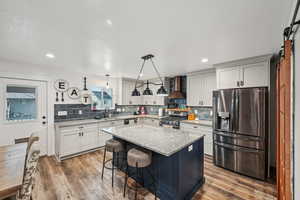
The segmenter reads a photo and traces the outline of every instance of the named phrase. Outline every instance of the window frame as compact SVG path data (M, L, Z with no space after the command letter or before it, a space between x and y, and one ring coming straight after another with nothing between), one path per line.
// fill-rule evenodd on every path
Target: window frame
M38 86L34 85L20 84L13 84L7 83L5 84L4 85L4 106L3 119L4 123L8 124L19 123L36 122L38 122L39 110L39 97ZM13 87L30 88L34 88L35 92L35 100L36 114L35 119L24 119L8 120L7 117L7 110L8 96L7 87Z
M104 87L98 86L100 87L94 86L96 87L92 87L88 89L91 91L92 94L97 88L100 92L101 90L101 97L102 101L101 99L102 103L101 101L101 107L100 109L96 109L95 111L99 111L103 110L102 111L107 109L112 110L115 108L114 103L114 97L113 88L108 88L108 89ZM112 103L111 107L106 108L104 105L104 101L103 94L104 91L108 91L106 90L111 90ZM93 98L91 98L91 108L93 111Z

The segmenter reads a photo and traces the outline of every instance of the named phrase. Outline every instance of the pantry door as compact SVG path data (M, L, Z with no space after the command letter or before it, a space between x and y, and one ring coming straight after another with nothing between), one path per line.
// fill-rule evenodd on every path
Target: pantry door
M277 128L277 188L278 192L277 194L278 200L292 200L292 190L293 186L292 175L292 142L291 125L292 95L292 76L291 72L292 66L292 40L287 40L289 41L285 41L284 56L280 61L279 67L277 69Z
M47 126L48 122L47 109L47 82L41 81L27 80L8 78L0 78L0 133L0 146L14 144L15 140L28 138L32 133L36 133L40 139L39 141L42 155L46 154L48 149L47 144L47 134L48 130Z

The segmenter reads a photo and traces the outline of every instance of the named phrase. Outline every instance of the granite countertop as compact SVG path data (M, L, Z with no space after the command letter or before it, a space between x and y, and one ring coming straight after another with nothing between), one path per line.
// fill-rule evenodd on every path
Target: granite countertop
M123 115L125 116L120 115L122 116L110 117L112 118L94 119L77 120L73 120L61 122L56 122L55 125L56 126L58 127L71 126L81 125L95 123L103 122L114 121L127 119L136 118L143 118L160 119L164 117L160 117L157 115Z
M206 134L196 134L191 132L169 128L163 127L157 127L146 125L132 125L123 127L116 127L104 128L101 130L116 137L144 148L163 155L166 156L170 156L175 153L181 150L191 144L202 138Z
M206 120L184 120L180 122L182 123L186 123L196 125L207 126L212 127L212 121Z

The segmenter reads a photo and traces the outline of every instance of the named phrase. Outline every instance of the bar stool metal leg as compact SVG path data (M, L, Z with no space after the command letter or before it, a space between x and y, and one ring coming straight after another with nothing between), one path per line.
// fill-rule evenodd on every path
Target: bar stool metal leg
M115 170L114 163L114 158L115 152L113 149L112 156L112 160L111 165L112 163L112 187L114 187L114 168Z
M138 172L138 164L136 161L136 179L135 183L136 181L135 185L136 183L135 188L135 200L137 199L137 193L138 187L137 186Z
M125 197L126 190L128 178L128 164L126 164L125 176L125 180L123 193L123 197Z
M102 172L101 178L103 181L104 171L105 166L106 152L106 146L104 149L104 155L103 159Z

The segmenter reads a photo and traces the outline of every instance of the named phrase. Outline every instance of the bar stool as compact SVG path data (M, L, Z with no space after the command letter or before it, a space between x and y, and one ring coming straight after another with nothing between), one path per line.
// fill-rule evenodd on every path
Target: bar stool
M148 167L151 165L152 159L152 154L151 152L147 152L134 148L130 150L129 150L127 154L127 160L126 171L124 187L123 195L125 198L125 195L127 184L129 173L128 166L133 167L135 168L136 172L136 179L138 179L139 169L142 170L142 186L144 186L144 182L143 169L147 169L149 174L152 178L153 182L152 185L154 186L155 196L155 200L156 200L156 190L155 179ZM137 191L138 187L139 186L135 185L135 199L137 199Z
M113 165L114 163L114 156L116 152L116 158L117 166L119 166L119 153L124 152L124 146L120 141L113 139L109 139L111 140L107 140L105 144L104 155L102 169L102 174L101 178L103 181L104 169L104 168L112 170L112 187L114 187L114 170L118 168ZM112 159L106 160L106 154L107 150L108 152L112 152ZM112 167L111 168L106 166L106 164L109 162L111 162Z

